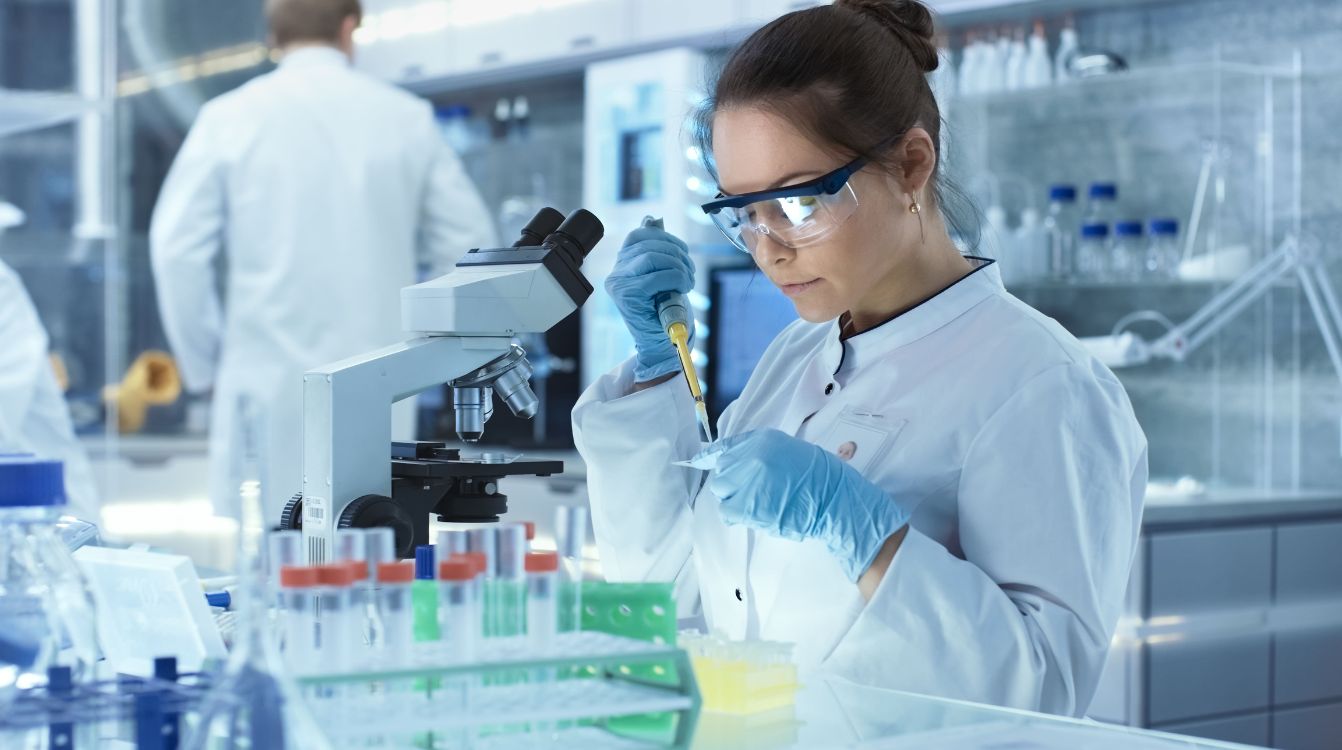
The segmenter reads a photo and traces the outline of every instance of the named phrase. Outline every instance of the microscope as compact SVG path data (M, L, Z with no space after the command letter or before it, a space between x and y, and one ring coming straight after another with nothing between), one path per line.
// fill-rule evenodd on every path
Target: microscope
M456 433L465 444L480 442L496 396L518 417L532 418L539 403L528 382L533 370L523 350L512 342L514 334L546 332L580 307L594 291L579 267L603 235L604 227L594 215L581 209L568 216L548 207L532 218L511 248L471 249L449 274L401 290L402 328L419 337L311 370L304 375L304 475L302 492L286 503L279 527L302 530L310 565L326 561L338 528L392 527L400 557L413 557L415 546L428 544L430 514L444 521L495 522L507 509L507 496L498 490L502 477L524 475L547 476L563 471L561 461L523 460L489 452L470 458L440 442L392 443L391 406L395 402L445 383L452 388Z

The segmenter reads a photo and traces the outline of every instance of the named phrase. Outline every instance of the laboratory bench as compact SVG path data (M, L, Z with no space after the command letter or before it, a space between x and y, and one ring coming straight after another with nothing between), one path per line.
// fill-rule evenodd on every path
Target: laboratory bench
M1036 750L1149 750L1183 748L1231 748L1243 746L1015 710L858 685L835 678L804 679L793 708L766 714L743 715L701 712L691 747L698 750L809 748L838 748L842 747L962 750L989 748L1026 747Z

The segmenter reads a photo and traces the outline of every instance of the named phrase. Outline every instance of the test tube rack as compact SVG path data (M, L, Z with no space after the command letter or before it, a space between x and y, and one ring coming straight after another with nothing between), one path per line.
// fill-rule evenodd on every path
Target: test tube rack
M197 706L209 687L203 675L192 673L178 674L176 658L165 657L154 660L154 677L119 675L115 678L83 684L74 684L70 667L51 667L46 685L19 690L15 700L0 715L0 746L9 747L10 738L46 731L45 747L78 750L103 746L111 738L137 750L176 750L180 736L181 718Z
M452 746L451 737L469 736L470 746L518 747L532 741L551 746L688 748L702 703L688 654L674 645L637 640L598 632L559 633L549 645L538 645L521 638L486 639L471 663L456 663L442 643L417 643L413 668L352 672L310 673L296 677L314 716L336 744L372 739L430 733L448 738L437 746ZM623 737L616 718L663 713L675 717L664 737Z

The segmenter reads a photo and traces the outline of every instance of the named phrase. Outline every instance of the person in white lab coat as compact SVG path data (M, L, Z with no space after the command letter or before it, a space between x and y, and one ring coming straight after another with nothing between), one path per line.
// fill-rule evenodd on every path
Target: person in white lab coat
M274 45L283 56L277 69L207 103L189 133L167 177L151 223L151 253L164 328L189 391L213 391L211 439L211 493L218 511L229 509L231 418L239 393L252 393L268 415L268 516L278 521L279 503L302 488L302 375L309 368L400 341L399 288L415 283L417 259L442 272L470 248L494 245L495 231L486 206L437 129L429 103L352 69L353 34L361 15L358 0L268 0L266 10ZM413 405L403 402L395 423L398 439L413 439ZM215 262L222 251L227 258L223 305L217 292Z
M654 228L631 233L606 284L636 340L636 356L586 390L573 412L575 439L586 462L593 520L604 571L611 580L675 580L683 615L700 608L708 626L733 638L794 641L799 664L867 684L1048 712L1082 715L1092 699L1118 617L1139 531L1147 474L1146 441L1120 382L1061 327L1005 292L995 263L960 253L947 228L958 220L940 164L940 115L925 76L938 65L929 12L913 0L841 0L787 15L756 32L732 54L700 123L723 196L704 206L724 233L792 300L801 318L772 342L739 398L721 415L718 442L701 451L691 399L652 308L654 294L691 289L695 270L683 241ZM695 455L700 470L671 465Z
M87 456L75 437L68 409L55 376L49 357L49 338L22 281L12 268L0 260L0 453L28 453L44 458L60 460L64 466L65 483L71 514L95 523L99 520L98 495Z

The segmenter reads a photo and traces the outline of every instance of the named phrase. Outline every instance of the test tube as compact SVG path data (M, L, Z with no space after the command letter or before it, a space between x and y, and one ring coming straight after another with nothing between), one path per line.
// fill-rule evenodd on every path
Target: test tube
M373 527L362 530L365 536L365 547L366 559L369 565L369 576L376 581L377 566L383 563L396 561L400 558L397 553L394 530L387 527Z
M415 572L415 579L412 585L413 629L415 642L429 642L439 640L438 617L438 588L435 578L435 548L431 545L417 546L414 564Z
M355 576L348 563L333 563L316 567L319 587L316 591L319 610L317 655L323 671L348 671L352 666L353 647L358 641L355 613L350 608L350 590Z
M559 630L566 632L581 630L583 608L582 597L582 564L587 535L588 512L586 506L561 506L556 509L555 523L557 551L561 562L561 605Z
M355 581L350 590L350 608L362 641L366 645L371 644L376 628L372 595L373 585L373 571L367 560L367 535L365 530L352 528L339 530L336 537L337 559L350 566Z
M282 530L268 534L267 540L268 551L267 569L268 577L273 587L278 580L280 571L285 567L303 566L306 562L303 547L302 532L298 530ZM276 586L278 605L283 609L283 600Z
M382 625L381 638L374 643L376 657L379 663L391 668L405 667L411 665L411 646L413 638L413 613L411 587L414 581L415 567L412 561L381 562L377 568L377 587L374 594L378 618Z
M558 627L558 578L559 558L556 552L528 552L525 559L527 578L526 631L531 644L538 649L546 649L553 643Z
M315 590L319 583L318 572L315 568L302 566L285 566L280 569L280 594L282 601L282 631L285 657L293 671L300 674L311 672L317 663L316 652L317 638Z
M447 643L454 659L467 664L475 658L476 645L480 635L481 623L479 574L476 561L464 556L453 556L439 564L438 574L439 586L439 629L442 640Z
M449 529L438 532L435 545L440 557L445 560L452 556L465 553L470 550L469 541L469 532L464 529Z
M495 563L493 635L500 637L521 636L525 634L526 601L526 581L525 558L527 548L525 527L520 524L501 524L496 529L497 558Z
M495 599L494 580L496 576L497 545L496 528L486 526L469 529L467 533L469 551L480 564L480 571L482 635L486 637L493 637L495 633Z

